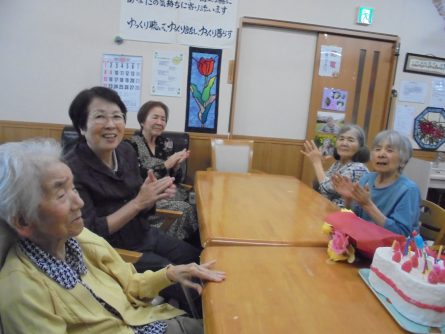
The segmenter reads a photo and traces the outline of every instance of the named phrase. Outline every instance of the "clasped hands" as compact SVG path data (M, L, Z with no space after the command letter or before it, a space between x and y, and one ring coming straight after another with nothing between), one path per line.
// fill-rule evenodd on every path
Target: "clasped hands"
M360 206L364 207L371 203L371 199L368 184L363 187L357 182L353 183L348 177L341 175L337 173L332 176L332 182L335 189L338 194L346 201L353 201L357 202Z
M212 270L212 267L216 261L213 260L208 262L201 265L194 263L183 265L171 265L167 266L167 276L170 281L176 282L186 287L194 289L200 294L202 293L202 285L197 283L193 282L192 278L197 278L203 281L207 281L220 282L224 280L226 275L225 272Z
M179 151L171 155L164 163L165 166L168 170L173 169L178 169L182 162L187 159L190 155L190 150L183 149L182 151Z
M176 191L176 186L174 183L175 178L167 176L157 180L152 170L149 170L147 177L144 182L141 186L139 191L137 195L134 200L135 203L140 210L142 210L153 207L154 204L159 200L170 198L174 198Z

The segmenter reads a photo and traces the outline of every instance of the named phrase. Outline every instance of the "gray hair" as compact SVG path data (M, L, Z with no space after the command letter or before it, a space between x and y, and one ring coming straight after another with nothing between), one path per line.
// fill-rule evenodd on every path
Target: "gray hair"
M400 159L399 172L401 172L408 162L412 155L413 148L411 143L409 139L405 136L396 131L392 130L386 130L378 133L374 139L373 144L373 150L377 146L381 144L386 141L393 148L399 150Z
M0 145L0 220L3 220L13 227L12 222L15 217L20 218L26 221L31 221L37 219L38 215L38 208L42 195L42 179L47 169L50 165L61 161L61 146L53 139L33 139L20 142L11 142Z
M355 134L359 145L358 149L351 159L354 162L368 163L370 155L369 150L366 145L365 134L364 130L359 126L355 124L345 124L339 131L336 138L338 139L341 135L347 132L352 130ZM340 160L340 157L335 147L333 156L336 160Z
M357 138L358 143L359 141L359 147L361 147L365 145L365 133L363 129L359 126L355 124L346 124L340 129L337 135L337 138L341 137L339 136L351 130L355 131Z

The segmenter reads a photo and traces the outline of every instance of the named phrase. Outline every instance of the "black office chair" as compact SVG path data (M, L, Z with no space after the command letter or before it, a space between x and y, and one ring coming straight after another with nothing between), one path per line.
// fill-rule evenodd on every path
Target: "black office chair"
M184 149L188 150L190 141L188 133L182 132L169 131L165 131L161 134L165 137L170 139L173 143L173 154ZM182 178L177 182L184 184L186 180L187 174L187 159L181 165L182 174ZM135 130L134 134L139 135L141 134L140 130Z
M61 134L61 141L62 151L63 155L66 155L75 145L75 144L79 142L80 138L79 134L77 132L73 126L64 126L64 127Z

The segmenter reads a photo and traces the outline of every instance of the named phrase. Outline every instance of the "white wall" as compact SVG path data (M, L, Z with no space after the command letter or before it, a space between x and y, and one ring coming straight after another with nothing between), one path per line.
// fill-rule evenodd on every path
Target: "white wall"
M150 96L149 92L152 54L154 50L174 50L183 51L188 55L188 46L125 41L121 46L112 41L119 32L120 0L0 0L0 102L0 119L5 120L58 123L69 123L67 109L73 97L82 89L100 84L101 57L103 53L113 53L144 56L144 69L141 101L160 98ZM445 57L445 38L444 21L438 14L430 0L370 0L359 2L355 0L239 0L239 16L249 16L308 23L399 35L402 43L396 81L396 89L401 80L417 80L430 77L409 74L402 71L406 52L433 54L439 57ZM227 133L232 85L227 84L228 61L234 58L234 49L226 49L223 53L220 94L218 133ZM183 131L185 121L185 96L181 98L162 98L170 106L172 113L168 126L170 130ZM358 5L374 7L375 11L375 22L369 27L354 25L355 16ZM128 127L138 127L134 113L129 116ZM186 88L186 74L182 82Z

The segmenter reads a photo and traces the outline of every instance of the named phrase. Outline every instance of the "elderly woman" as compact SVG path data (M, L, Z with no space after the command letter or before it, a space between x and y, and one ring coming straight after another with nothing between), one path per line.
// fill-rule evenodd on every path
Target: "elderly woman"
M325 173L322 162L323 160L322 152L317 147L314 141L306 141L304 145L305 150L301 152L309 158L313 166L317 179L317 190L325 197L340 207L344 208L344 200L335 189L332 180L333 175L338 174L347 177L353 182L358 181L368 170L364 163L368 162L369 158L369 151L365 145L365 135L363 129L357 125L352 124L343 126L338 133L336 140L336 146L333 155L336 161Z
M371 221L395 233L407 236L419 229L420 199L420 191L415 183L401 173L412 155L412 147L409 139L395 131L387 130L381 132L375 137L371 153L371 163L375 172L364 175L359 182L353 183L349 178L336 174L333 179L335 187L344 199L347 207L352 207L358 216L366 220Z
M172 178L168 176L158 180L150 172L145 180L140 177L137 157L134 150L128 142L123 141L127 108L116 92L106 87L94 87L82 91L74 99L69 109L69 114L74 127L81 136L81 140L65 157L74 175L74 182L81 198L85 203L82 212L86 227L103 237L114 247L129 249L143 253L142 257L135 265L138 271L158 270L171 263L182 264L199 261L200 250L181 240L167 235L149 224L150 216L154 214L156 202L172 196L176 190ZM181 308L186 308L188 304L180 289L171 287L161 293L162 297L179 299Z
M201 321L180 316L185 313L167 304L154 306L149 302L162 289L177 281L200 292L202 287L192 282L190 276L213 281L224 280L224 273L210 270L211 263L168 266L157 272L148 271L138 274L132 265L124 262L116 252L105 240L84 228L81 210L84 204L73 183L73 177L69 167L60 160L60 147L54 140L40 141L32 140L19 143L9 143L0 146L0 224L9 224L17 239L10 248L0 275L0 315L5 333L203 333Z
M168 175L175 178L177 189L176 196L172 199L165 199L157 202L157 207L163 209L178 210L183 212L183 219L171 229L169 234L180 239L186 239L197 233L198 229L198 224L195 209L186 201L188 197L188 192L178 182L182 177L182 173L181 164L189 157L190 151L184 150L174 153L173 143L170 139L163 136L162 134L167 124L169 113L169 109L163 102L157 101L149 101L142 105L137 114L137 118L141 128L140 132L132 137L130 141L137 153L142 177L145 178L149 170L153 170L154 174L158 179Z

